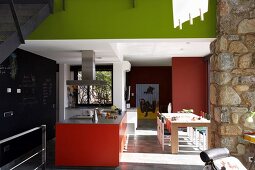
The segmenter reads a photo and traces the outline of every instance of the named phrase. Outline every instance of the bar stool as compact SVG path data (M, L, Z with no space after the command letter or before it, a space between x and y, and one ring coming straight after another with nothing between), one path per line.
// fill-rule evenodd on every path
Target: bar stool
M206 133L206 128L204 127L198 127L197 129L199 133L199 135L198 140L199 138L198 144L199 144L198 146L199 148L201 144L202 146L202 150L206 150L207 148ZM201 135L202 137L202 142L201 139Z
M192 140L194 145L199 148L200 148L201 144L202 145L201 149L204 150L207 148L206 145L207 141L206 140L206 128L204 127L196 127L192 129L194 130L193 133L193 140ZM202 142L201 140L202 137Z

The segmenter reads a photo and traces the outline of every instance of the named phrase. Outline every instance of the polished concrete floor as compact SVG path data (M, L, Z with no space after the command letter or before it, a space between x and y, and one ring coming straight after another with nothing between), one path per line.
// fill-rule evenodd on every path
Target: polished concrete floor
M201 151L197 148L192 145L187 139L184 132L180 131L180 152L177 154L170 154L170 146L166 146L164 152L162 149L157 139L155 126L155 122L146 121L144 122L139 122L139 126L137 131L136 131L135 135L128 135L128 144L127 151L124 152L119 167L61 167L54 167L54 149L55 141L53 140L48 142L47 147L47 160L46 169L49 170L71 170L84 170L88 169L97 170L110 170L114 169L119 170L203 170L203 163L200 159L199 154ZM39 165L40 159L40 154L38 156L32 159L23 165L15 169L22 170L27 170L32 169Z

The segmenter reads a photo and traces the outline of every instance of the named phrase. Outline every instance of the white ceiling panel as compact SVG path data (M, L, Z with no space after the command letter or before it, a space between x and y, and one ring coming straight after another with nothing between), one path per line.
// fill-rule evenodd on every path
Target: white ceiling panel
M81 50L94 50L96 55L96 63L101 64L117 62L123 60L130 61L133 66L156 66L171 65L171 57L202 57L210 53L210 49L209 48L210 44L214 39L209 39L116 39L108 40L110 39L98 40L26 40L26 44L20 46L20 48L37 54L57 61L57 63L64 63L74 65L81 64Z

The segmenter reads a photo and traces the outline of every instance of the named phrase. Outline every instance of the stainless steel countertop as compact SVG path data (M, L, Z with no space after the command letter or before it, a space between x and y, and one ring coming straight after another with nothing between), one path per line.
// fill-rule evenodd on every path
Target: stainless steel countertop
M120 124L122 120L126 113L127 112L122 112L122 114L120 115L116 114L117 116L117 118L115 119L106 119L99 116L98 117L98 122L96 123L92 122L92 119L87 119L83 118L77 119L65 119L67 120L57 122L57 123L64 124Z
M64 109L71 110L83 110L81 109L87 110L96 109L94 108L103 109L111 109L111 107L109 106L104 107L104 106L97 107L95 106L89 106L91 107L87 106L79 106L75 107L67 107Z

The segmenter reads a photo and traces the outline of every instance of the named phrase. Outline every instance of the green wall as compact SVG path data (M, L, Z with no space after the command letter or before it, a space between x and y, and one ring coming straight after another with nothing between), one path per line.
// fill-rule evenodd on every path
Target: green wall
M201 22L199 17L195 18L193 25L189 25L189 22L184 22L182 31L177 28L173 29L172 6L172 0L135 0L135 8L133 8L133 0L66 0L66 10L62 11L62 0L55 0L55 12L50 16L31 34L30 39L100 39L143 38L214 38L216 35L216 0L209 0L209 10L205 15L205 21Z

